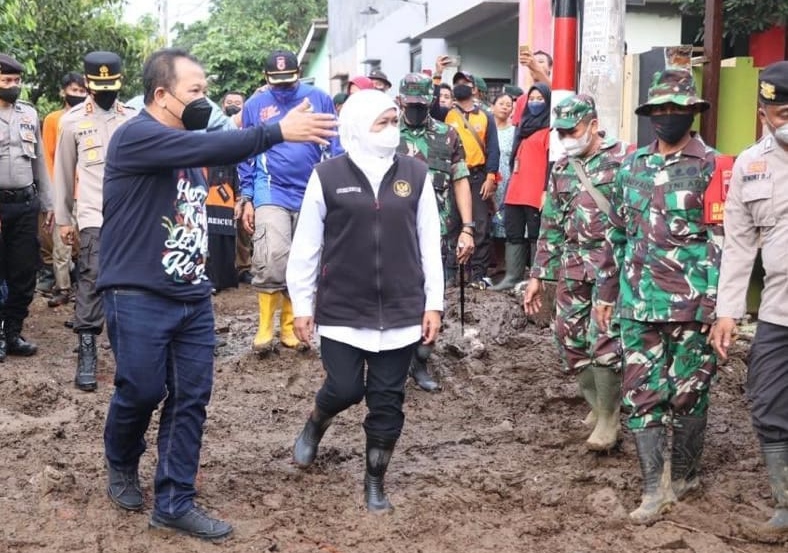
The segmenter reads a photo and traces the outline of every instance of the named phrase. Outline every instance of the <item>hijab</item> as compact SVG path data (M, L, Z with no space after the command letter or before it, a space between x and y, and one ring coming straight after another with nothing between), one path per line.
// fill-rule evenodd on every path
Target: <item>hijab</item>
M529 110L527 106L528 100L524 108L520 124L516 130L515 135L512 152L509 162L510 170L514 169L515 162L519 148L521 142L539 130L550 127L551 100L551 91L549 86L544 83L535 83L528 91L526 95L526 99L530 96L531 91L538 90L543 96L545 103L545 108L539 115L533 115Z
M339 117L339 136L341 144L350 158L365 174L372 185L377 186L393 163L394 150L390 156L380 157L369 146L370 142L369 138L372 133L371 128L376 119L388 110L393 109L399 114L399 110L391 97L382 92L373 90L362 90L350 96L344 104Z

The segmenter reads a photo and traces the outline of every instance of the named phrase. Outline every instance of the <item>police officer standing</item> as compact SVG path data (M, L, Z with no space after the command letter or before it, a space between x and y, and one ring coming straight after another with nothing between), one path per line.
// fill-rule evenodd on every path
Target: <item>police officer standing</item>
M425 74L410 73L401 80L399 88L399 99L402 110L400 121L400 140L399 153L418 158L427 163L437 201L441 225L441 254L445 275L453 275L454 269L447 266L451 247L456 247L456 259L461 265L469 260L474 250L473 232L472 201L469 180L469 172L464 158L465 154L457 132L451 127L430 117L429 111L433 98L432 79ZM419 386L426 391L433 391L438 387L427 371L426 362L434 346L421 344L416 350L410 371ZM458 225L457 213L463 225Z
M78 361L74 385L82 391L92 391L97 389L96 370L97 366L96 337L102 331L104 320L101 298L96 291L99 250L99 234L103 219L102 213L104 166L106 150L112 135L117 128L137 112L131 108L127 108L116 99L121 85L121 59L116 53L97 51L85 55L84 62L86 84L90 94L86 101L70 109L61 119L55 159L54 193L55 199L55 217L63 243L71 245L75 240L76 230L73 226L71 215L74 209L76 178L79 183L79 201L75 203L80 246L78 291L76 297L74 332L78 334Z
M711 332L712 345L723 359L727 357L728 349L735 334L736 320L744 315L746 308L746 294L755 258L759 247L766 272L765 287L762 293L757 329L748 360L748 392L751 402L752 422L759 439L776 507L774 515L769 521L753 529L754 538L769 541L775 537L788 535L788 363L788 266L785 262L785 252L788 247L788 194L784 186L788 181L788 61L779 61L762 70L759 81L759 118L768 131L760 141L743 152L735 163L724 211L725 241L722 256L717 306L717 320Z
M45 212L44 225L52 232L52 204L50 194L50 184L42 148L39 117L33 106L20 100L22 65L15 59L5 54L0 54L0 239L2 243L0 250L0 271L4 274L8 289L8 297L0 309L0 361L4 361L7 355L31 356L37 352L37 346L25 340L20 334L35 290L39 245L38 238L38 212Z

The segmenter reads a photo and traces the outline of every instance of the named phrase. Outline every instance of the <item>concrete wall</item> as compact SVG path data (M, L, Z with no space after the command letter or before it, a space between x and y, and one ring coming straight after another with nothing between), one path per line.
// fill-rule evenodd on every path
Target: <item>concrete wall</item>
M635 54L648 51L653 47L664 46L672 46L681 44L681 18L676 7L669 5L651 5L644 8L628 6L625 21L625 38L629 54Z
M329 54L328 42L325 38L320 44L316 52L311 58L307 69L302 76L302 78L314 78L314 85L327 92L331 90Z

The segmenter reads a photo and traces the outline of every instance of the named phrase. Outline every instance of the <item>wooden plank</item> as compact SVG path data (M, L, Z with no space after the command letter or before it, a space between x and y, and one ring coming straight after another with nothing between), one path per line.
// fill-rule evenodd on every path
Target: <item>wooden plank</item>
M720 78L723 40L722 0L706 0L704 22L704 54L707 60L703 72L703 97L713 106L701 116L701 136L711 146L716 145L717 127L717 102L719 95Z

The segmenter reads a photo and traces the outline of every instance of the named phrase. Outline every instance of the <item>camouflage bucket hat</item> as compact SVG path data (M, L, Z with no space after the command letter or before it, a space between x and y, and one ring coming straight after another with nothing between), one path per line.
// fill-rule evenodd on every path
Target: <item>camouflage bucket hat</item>
M585 94L580 94L564 98L553 110L555 117L553 124L553 128L561 130L569 130L573 129L580 123L583 118L590 115L596 118L597 112L595 102L592 96Z
M694 80L691 73L685 70L666 70L654 74L653 82L649 89L647 101L635 110L636 115L648 115L653 107L670 103L681 106L698 107L700 112L705 111L711 107L709 103L698 96Z
M401 79L399 86L399 93L402 99L403 103L416 103L431 104L433 97L433 87L432 80L428 75L420 73L410 73Z

